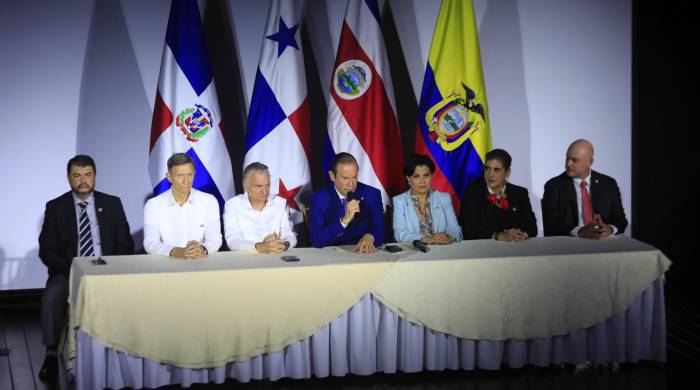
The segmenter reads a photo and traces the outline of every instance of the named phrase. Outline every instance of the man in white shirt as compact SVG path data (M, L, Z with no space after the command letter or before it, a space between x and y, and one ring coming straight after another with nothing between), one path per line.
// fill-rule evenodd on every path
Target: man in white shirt
M225 203L224 224L226 242L231 250L247 251L272 254L282 252L296 245L296 237L292 229L292 225L286 200L275 195L270 195L270 176L268 167L261 163L255 162L248 165L243 171L243 182L245 193L234 197Z
M194 163L190 156L184 153L176 153L167 160L168 171L166 177L171 184L171 189L147 201L144 210L144 248L148 254L157 254L191 260L201 259L208 254L218 251L222 243L220 222L219 205L215 197L207 193L192 188L195 172Z

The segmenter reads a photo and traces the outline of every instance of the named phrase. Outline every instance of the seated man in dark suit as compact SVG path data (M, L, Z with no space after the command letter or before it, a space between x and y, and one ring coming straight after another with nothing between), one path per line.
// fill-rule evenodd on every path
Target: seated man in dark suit
M373 253L384 240L384 231L383 208L380 191L373 187L358 182L359 167L354 157L347 153L339 153L335 157L328 173L333 185L315 192L312 196L310 202L309 229L313 246L320 248L326 246L355 244L354 251L362 253Z
M546 183L542 203L544 231L544 236L555 236L568 235L594 239L601 239L616 234L620 234L624 232L628 224L622 204L620 192L616 181L612 178L592 170L594 149L589 141L581 139L574 142L569 146L566 156L565 172L551 179Z
M94 160L88 155L78 155L69 160L67 166L68 180L71 190L47 203L42 229L39 238L39 255L43 263L47 266L49 275L42 298L42 337L47 349L47 354L39 374L40 380L54 380L58 372L57 348L65 319L68 290L69 273L73 258L84 256L98 257L104 255L122 255L133 254L134 246L129 227L120 199L94 190L96 170Z

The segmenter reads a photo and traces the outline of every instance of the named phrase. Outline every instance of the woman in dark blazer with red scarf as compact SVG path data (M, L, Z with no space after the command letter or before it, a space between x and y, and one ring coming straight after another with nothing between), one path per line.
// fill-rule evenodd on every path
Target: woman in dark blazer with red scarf
M512 158L505 150L495 149L486 154L484 166L484 177L471 184L464 194L462 200L461 224L463 231L464 239L494 239L502 241L522 241L528 238L537 236L538 231L535 216L532 210L527 189L507 182L511 172L510 167Z

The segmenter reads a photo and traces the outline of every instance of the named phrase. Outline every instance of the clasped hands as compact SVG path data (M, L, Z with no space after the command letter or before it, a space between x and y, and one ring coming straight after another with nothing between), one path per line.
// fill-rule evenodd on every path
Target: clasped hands
M613 231L612 227L604 222L599 214L595 214L592 221L588 224L579 229L578 234L579 237L593 239L603 239L608 237L612 235Z
M521 242L527 240L529 237L526 232L516 228L512 228L503 231L495 233L493 238L500 241L513 242Z
M205 247L195 240L190 240L185 247L176 247L171 250L170 255L172 257L180 258L188 260L197 260L202 258L207 255L207 251Z
M277 232L272 232L274 233L268 235L263 238L263 241L256 243L255 246L256 251L260 253L270 254L274 254L283 252L288 249L288 243L281 238Z
M426 244L433 244L442 245L449 244L453 242L453 237L446 233L440 232L438 233L434 233L431 235L422 236L421 241Z

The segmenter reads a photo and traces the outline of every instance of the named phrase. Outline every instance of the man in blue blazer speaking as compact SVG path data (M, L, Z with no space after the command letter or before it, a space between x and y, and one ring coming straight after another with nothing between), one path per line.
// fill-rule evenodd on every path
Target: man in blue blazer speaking
M374 253L384 240L384 231L383 208L380 191L373 187L358 182L359 165L354 157L348 153L338 153L331 163L331 169L328 173L333 185L315 192L312 196L310 202L309 227L311 239L313 246L320 248L327 246L342 245L355 245L354 251L361 253Z

